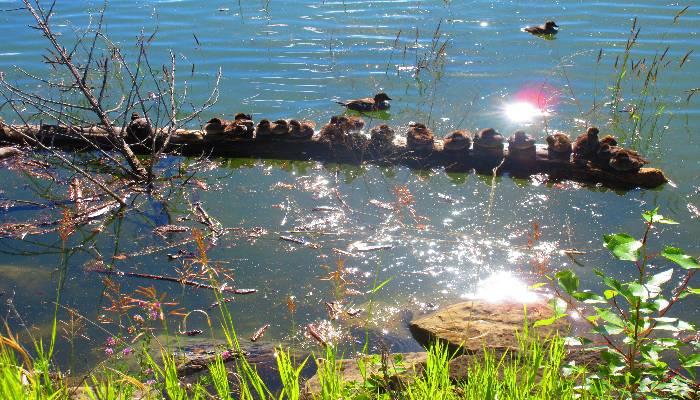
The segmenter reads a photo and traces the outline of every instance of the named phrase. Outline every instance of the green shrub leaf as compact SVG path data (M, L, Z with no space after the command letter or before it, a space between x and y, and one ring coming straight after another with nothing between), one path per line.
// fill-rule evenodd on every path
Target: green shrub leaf
M605 245L612 253L615 257L621 260L632 261L637 261L639 257L639 250L642 246L642 242L631 236L632 235L622 234L605 235L604 238Z
M620 327L624 327L624 323L622 319L618 315L607 309L600 308L596 308L596 313L599 317L608 322L612 324Z
M565 270L557 273L556 277L560 286L569 294L571 294L577 291L580 283L579 279L572 270Z
M685 269L696 269L700 268L700 263L694 258L690 256L685 254L680 248L670 247L666 247L661 254L664 257L680 266Z
M654 275L648 280L647 284L649 285L656 286L660 286L665 283L669 281L672 277L673 273L673 269L669 269L667 270L662 272Z
M658 207L651 211L644 212L642 215L645 221L652 223L671 224L680 224L672 219L665 218L662 214L658 214Z

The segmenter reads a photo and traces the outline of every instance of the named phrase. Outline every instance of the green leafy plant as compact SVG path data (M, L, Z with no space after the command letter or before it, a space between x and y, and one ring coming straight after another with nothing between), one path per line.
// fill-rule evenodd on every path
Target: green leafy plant
M599 351L603 361L600 365L599 375L589 378L589 385L595 385L594 379L604 379L610 382L612 390L621 398L696 398L699 388L695 368L700 367L700 344L694 334L695 329L693 325L669 314L673 306L687 296L698 295L699 290L688 287L691 279L700 266L697 260L680 249L668 246L659 251L651 248L649 241L651 232L660 225L674 225L678 223L659 214L657 208L642 215L646 227L640 240L626 233L604 235L604 245L617 260L628 262L634 272L635 278L627 282L622 282L596 269L595 273L607 288L600 294L580 289L580 280L572 270L557 272L556 277L559 288L555 288L558 298L566 302L570 309L576 310L591 326L596 339L577 338L591 350ZM674 275L680 272L681 276L674 281ZM669 288L675 282L675 287Z

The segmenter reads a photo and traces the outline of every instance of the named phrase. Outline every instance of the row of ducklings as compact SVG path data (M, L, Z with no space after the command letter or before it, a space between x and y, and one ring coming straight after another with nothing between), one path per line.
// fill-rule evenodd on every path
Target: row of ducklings
M548 159L570 161L572 155L575 163L584 165L589 162L596 166L617 171L630 172L636 171L649 162L634 151L620 147L615 138L609 135L598 139L599 129L591 126L586 132L578 136L573 144L569 136L563 133L557 133L547 136L548 152ZM283 119L272 121L263 118L255 127L251 116L239 112L232 121L213 118L205 126L206 134L231 134L239 137L254 138L276 138L288 140L309 140L314 134L315 124L310 121L287 120ZM372 146L378 148L390 147L394 143L395 132L390 126L383 124L370 129L370 139L360 133L366 124L362 118L351 116L335 116L319 130L319 140L323 142L356 146ZM493 128L485 128L474 135L469 130L455 130L443 138L443 150L450 152L466 151L473 146L474 155L500 158L504 156L505 138ZM507 140L510 158L523 162L534 161L536 157L536 140L530 135L520 130L513 133ZM433 132L423 123L410 122L406 131L406 144L408 149L419 152L433 151L435 138Z

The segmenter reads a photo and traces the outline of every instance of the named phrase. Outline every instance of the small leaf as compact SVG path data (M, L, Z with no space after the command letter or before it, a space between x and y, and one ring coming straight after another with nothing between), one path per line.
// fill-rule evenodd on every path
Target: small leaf
M700 354L692 354L683 360L682 367L687 368L700 367Z
M560 316L554 316L549 318L536 321L533 325L533 327L548 326L552 324L558 320L559 319L565 317L562 315Z
M564 316L567 308L567 304L563 299L556 297L555 297L548 301L550 305L554 311L555 315L553 316L557 317Z
M652 223L671 224L680 224L672 219L665 218L662 214L658 214L658 206L655 210L644 212L642 215L645 221Z
M577 290L580 282L578 278L572 270L568 270L558 272L555 276L558 280L559 285L569 294L571 294Z
M591 304L594 303L606 303L605 299L599 295L591 292L586 291L584 292L575 292L571 294L576 300Z
M665 283L669 281L672 277L673 273L673 269L669 269L667 270L662 272L654 275L648 280L647 284L655 286L660 286Z
M680 248L670 247L666 247L661 254L664 257L680 266L685 269L696 269L700 268L700 263L694 258L690 256L685 254Z
M700 295L700 288L687 288L687 291L692 294Z
M624 323L622 319L616 314L609 310L601 308L596 308L597 315L606 321L612 324L620 327L624 327Z
M637 261L639 254L639 250L642 246L642 243L633 237L627 234L615 234L613 235L605 235L604 238L605 245L612 253L615 257L621 260L632 261Z

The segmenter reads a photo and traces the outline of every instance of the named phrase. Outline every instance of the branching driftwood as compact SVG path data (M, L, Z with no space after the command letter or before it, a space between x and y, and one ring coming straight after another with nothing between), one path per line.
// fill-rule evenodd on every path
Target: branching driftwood
M36 90L25 89L26 85L15 85L8 81L6 74L0 71L0 93L5 100L0 109L8 105L25 129L13 128L14 134L22 136L25 142L47 151L78 174L90 180L115 199L119 198L72 160L52 151L50 143L38 142L31 136L24 136L24 131L30 127L30 120L48 120L67 127L82 141L82 148L97 150L103 159L135 181L142 182L149 188L155 178L153 169L158 159L164 155L172 135L218 101L220 71L208 99L198 107L187 101L187 86L179 93L176 78L176 62L174 52L169 52L169 65L154 66L149 59L149 47L156 36L157 28L149 37L142 33L137 40L138 53L135 60L127 60L118 46L104 34L104 8L99 13L96 25L91 19L87 27L79 32L69 47L59 41L52 27L52 19L55 1L47 9L40 0L22 0L24 7L16 9L29 13L35 22L34 29L40 32L50 45L43 61L54 70L55 78L48 78L16 68L19 74L39 85ZM158 141L153 134L142 140L140 153L150 155L150 159L143 163L136 155L125 134L134 112L138 112L145 122L143 129L149 132L155 131L152 126L160 126ZM107 152L104 143L95 143L93 138L73 126L99 126L103 135L101 139L109 144Z

